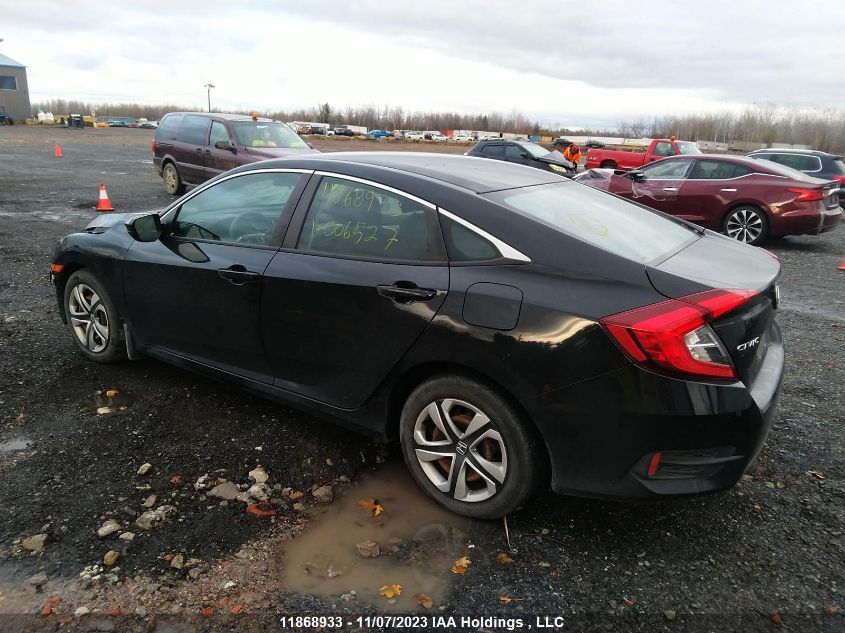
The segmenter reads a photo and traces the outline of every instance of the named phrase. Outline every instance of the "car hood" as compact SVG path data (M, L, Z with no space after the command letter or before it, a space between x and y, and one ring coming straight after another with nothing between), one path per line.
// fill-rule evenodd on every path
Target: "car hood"
M550 152L547 155L539 157L536 159L544 162L569 167L571 166L571 163L564 158L561 152L555 150Z
M614 170L601 168L587 170L576 175L573 179L574 180L588 186L605 191L609 190Z
M299 148L246 148L245 152L249 155L264 159L277 158L307 154L321 153L317 150L306 146Z

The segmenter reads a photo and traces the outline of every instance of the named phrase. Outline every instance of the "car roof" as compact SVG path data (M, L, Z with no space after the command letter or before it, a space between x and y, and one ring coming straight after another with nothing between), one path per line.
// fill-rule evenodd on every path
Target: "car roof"
M767 153L765 154L774 153L783 153L807 155L822 157L841 158L840 155L818 150L806 149L771 147L773 148L765 148L752 151L748 155L758 154Z
M342 169L354 165L374 167L380 169L400 171L430 178L478 193L563 181L568 182L566 178L542 170L506 162L468 156L427 152L408 152L387 151L383 152L337 152L266 161L261 164L270 167L290 166L294 162L298 167L318 169Z
M217 118L229 121L252 121L253 119L251 115L223 113L217 113L182 111L177 112L166 113L168 114L191 115L200 116L208 118ZM256 122L277 122L268 118L258 117Z

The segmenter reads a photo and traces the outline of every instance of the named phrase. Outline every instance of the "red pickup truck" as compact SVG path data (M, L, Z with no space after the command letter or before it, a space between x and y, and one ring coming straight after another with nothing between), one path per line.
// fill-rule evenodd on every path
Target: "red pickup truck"
M595 149L589 149L586 158L586 168L634 169L665 157L681 154L702 154L694 143L686 141L677 141L673 139L653 139L646 152L617 150Z

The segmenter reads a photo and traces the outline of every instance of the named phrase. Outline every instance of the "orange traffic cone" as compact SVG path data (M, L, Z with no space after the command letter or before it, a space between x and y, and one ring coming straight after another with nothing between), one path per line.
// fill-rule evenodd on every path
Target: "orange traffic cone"
M99 198L97 207L97 211L104 212L108 212L114 210L111 205L107 192L105 185L100 184L99 189Z
M56 142L55 149L55 158L59 158L63 157L63 155L59 144L57 143Z

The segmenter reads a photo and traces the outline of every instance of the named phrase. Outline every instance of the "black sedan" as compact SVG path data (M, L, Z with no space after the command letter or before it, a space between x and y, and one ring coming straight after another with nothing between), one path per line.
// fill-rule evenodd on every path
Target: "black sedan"
M465 155L504 161L565 175L573 176L576 169L570 161L566 160L559 151L549 151L540 145L532 142L500 139L478 141Z
M758 455L769 430L783 370L783 345L775 319L780 262L765 252L550 173L501 162L446 155L389 152L310 155L241 166L198 187L158 214L105 214L58 244L51 265L61 315L78 350L92 361L109 362L146 355L219 378L385 440L398 438L412 476L433 499L455 512L474 517L498 517L519 508L539 485L561 493L631 499L707 493L732 486Z

